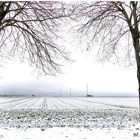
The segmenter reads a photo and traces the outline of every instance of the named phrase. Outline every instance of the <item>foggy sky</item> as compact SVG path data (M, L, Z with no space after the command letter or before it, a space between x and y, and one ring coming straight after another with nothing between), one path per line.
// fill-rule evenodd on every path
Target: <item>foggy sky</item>
M60 74L60 75L56 77L46 76L40 77L39 79L35 76L37 75L32 74L30 67L26 67L25 64L21 64L13 62L14 63L10 65L6 64L7 68L5 66L3 73L3 77L0 81L0 94L3 95L9 94L16 95L30 95L34 94L38 96L38 95L57 96L70 96L70 89L71 91L72 96L86 96L87 94L87 84L88 86L88 90L89 94L91 94L95 96L102 96L100 95L107 96L105 95L112 96L121 96L119 95L126 96L136 96L138 95L137 88L138 87L137 83L136 72L135 68L121 68L118 66L110 64L106 65L98 64L94 63L90 63L88 59L86 61L84 56L84 60L80 58L80 62L78 61L66 67L64 67L64 74Z
M89 94L98 95L109 95L114 96L119 95L138 96L138 86L136 72L136 65L129 67L121 67L118 65L114 65L108 62L104 64L97 63L96 59L95 50L89 51L90 52L84 51L86 47L86 40L81 44L75 41L75 37L71 34L70 30L67 30L68 26L64 26L64 32L62 33L63 41L60 41L60 45L66 46L66 49L71 52L71 57L74 62L65 64L62 69L63 74L59 74L57 77L45 76L37 77L37 74L33 72L34 68L30 67L27 62L23 63L20 63L19 58L15 56L12 60L8 60L4 62L2 67L0 67L0 95L8 94L25 95L30 95L34 94L39 95L60 95L60 91L62 95L70 95L70 88L72 95L81 95L85 96L87 93L87 84L88 86ZM65 43L64 40L68 40Z

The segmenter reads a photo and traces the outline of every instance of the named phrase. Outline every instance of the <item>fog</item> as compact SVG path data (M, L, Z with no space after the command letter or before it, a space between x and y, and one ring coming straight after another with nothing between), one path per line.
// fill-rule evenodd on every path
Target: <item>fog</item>
M37 96L41 95L52 96L71 96L85 96L89 94L96 96L138 96L138 86L136 72L136 66L135 64L129 67L124 67L117 64L113 64L109 62L102 64L97 62L96 59L97 55L95 54L95 50L88 51L84 48L87 48L86 41L82 43L77 43L77 41L72 41L76 38L70 33L67 26L64 27L66 31L62 33L63 40L68 40L59 44L67 47L65 48L72 53L70 56L74 61L71 63L64 63L62 69L63 74L59 74L55 77L47 75L42 76L38 76L33 67L29 66L28 62L21 63L18 57L15 56L12 60L7 60L1 64L4 65L0 67L0 95L31 95L35 94ZM88 87L88 93L87 92L87 85ZM119 53L123 55L123 52Z
M90 94L94 96L136 96L138 95L137 88L138 87L137 83L136 72L135 68L122 68L118 66L110 64L105 65L92 63L92 65L89 63L82 61L83 65L81 65L78 61L66 67L65 66L64 72L66 72L55 77L49 76L36 77L36 75L32 73L30 67L26 67L25 64L22 64L13 62L13 65L5 65L8 67L5 67L3 73L3 77L0 81L0 95L27 95L46 96L85 96L88 94Z

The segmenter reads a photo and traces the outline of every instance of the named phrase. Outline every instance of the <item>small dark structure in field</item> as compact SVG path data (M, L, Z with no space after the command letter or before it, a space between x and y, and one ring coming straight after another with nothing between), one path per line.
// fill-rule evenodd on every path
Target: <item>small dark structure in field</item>
M93 95L89 95L89 94L85 97L93 97Z

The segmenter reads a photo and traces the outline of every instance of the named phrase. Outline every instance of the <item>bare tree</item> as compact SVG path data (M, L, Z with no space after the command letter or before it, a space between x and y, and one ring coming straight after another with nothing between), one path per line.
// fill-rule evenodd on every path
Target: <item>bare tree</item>
M62 2L49 1L43 2L0 2L0 57L4 57L2 58L13 56L18 54L18 56L22 59L28 59L32 65L36 66L40 72L40 70L44 72L46 74L54 74L61 71L60 68L61 67L59 59L69 60L68 56L63 46L59 45L58 44L57 40L59 37L57 33L59 31L60 27L60 21L61 23L63 17L66 17L70 15L66 11L64 5Z
M135 57L134 57L137 67L137 76L139 87L139 107L140 105L140 39L140 2L136 1L125 2L121 1L102 1L98 2L82 2L77 4L77 9L75 12L75 16L81 18L81 21L84 21L79 29L79 32L83 35L87 35L91 37L90 43L92 43L92 48L94 45L98 40L98 44L96 44L96 48L98 45L98 55L101 61L102 60L110 60L112 59L116 61L116 62L120 60L118 58L120 52L118 52L118 49L122 50L126 55L124 56L129 59L129 63L131 63L131 56L133 51L135 55ZM123 45L126 47L124 50Z

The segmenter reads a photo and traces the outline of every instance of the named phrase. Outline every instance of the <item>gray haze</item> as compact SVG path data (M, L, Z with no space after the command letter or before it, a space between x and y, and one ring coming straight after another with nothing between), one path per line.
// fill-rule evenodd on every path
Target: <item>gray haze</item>
M33 69L26 63L20 63L16 60L7 62L4 67L1 67L0 91L0 95L30 95L34 94L38 96L40 95L55 96L70 96L70 94L73 96L87 96L87 84L88 86L88 93L97 96L138 96L138 87L135 66L128 68L123 68L116 65L112 65L111 63L107 63L103 65L98 63L93 63L92 55L87 54L75 51L75 62L71 64L65 65L63 68L63 74L58 75L57 77L47 76L42 76L37 78L36 74L33 73Z
M31 68L25 60L25 63L20 63L19 58L15 56L12 60L7 60L3 63L3 67L0 67L0 95L29 95L36 94L34 95L61 96L70 96L70 94L73 96L87 96L87 84L88 86L88 93L97 96L117 96L115 95L122 96L138 96L138 86L136 72L136 65L129 67L121 67L117 65L114 65L108 62L104 64L97 63L96 58L95 50L87 51L82 48L87 48L86 44L86 40L82 43L78 43L78 40L75 41L75 37L68 26L65 25L62 33L63 41L60 41L60 45L66 46L66 49L71 52L71 57L75 62L64 64L63 69L62 67L63 74L60 74L56 77L46 76L42 76L37 78L37 74L33 72L35 68Z

